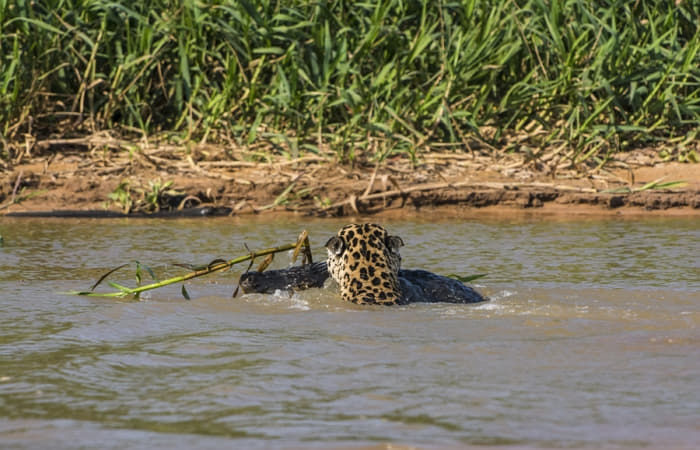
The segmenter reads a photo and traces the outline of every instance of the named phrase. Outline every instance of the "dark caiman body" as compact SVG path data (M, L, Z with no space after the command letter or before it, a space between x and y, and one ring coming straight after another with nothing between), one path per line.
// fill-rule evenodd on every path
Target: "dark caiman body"
M398 275L401 292L401 304L406 304L419 302L476 303L488 300L471 287L457 280L422 270L412 270L400 269ZM248 272L243 274L240 279L239 284L244 293L273 293L278 290L299 290L323 286L329 275L326 260L310 264L283 269L260 272Z

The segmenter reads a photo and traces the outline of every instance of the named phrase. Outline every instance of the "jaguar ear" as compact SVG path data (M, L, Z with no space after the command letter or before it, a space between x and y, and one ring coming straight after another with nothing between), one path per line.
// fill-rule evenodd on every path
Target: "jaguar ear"
M329 239L325 245L325 247L335 255L339 255L344 251L345 245L343 239L337 236L333 236L333 237Z
M386 241L386 246L391 250L395 252L398 252L399 248L404 245L404 243L402 239L398 236L387 236Z

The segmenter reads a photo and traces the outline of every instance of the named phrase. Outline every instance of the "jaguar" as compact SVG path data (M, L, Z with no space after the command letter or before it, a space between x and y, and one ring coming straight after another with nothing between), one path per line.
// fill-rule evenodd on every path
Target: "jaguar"
M401 269L400 247L405 246L402 238L389 234L385 228L377 224L364 223L346 225L327 241L326 246L328 256L326 261L283 269L260 272L247 272L242 275L239 284L244 293L271 293L277 290L296 290L323 286L329 276L339 285L342 299L353 303L365 305L403 305L416 302L476 303L488 300L475 290L459 281L423 270L411 270Z

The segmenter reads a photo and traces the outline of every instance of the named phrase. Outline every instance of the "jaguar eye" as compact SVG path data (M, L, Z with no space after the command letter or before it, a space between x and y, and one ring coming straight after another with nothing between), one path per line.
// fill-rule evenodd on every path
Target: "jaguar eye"
M387 236L385 243L387 247L388 248L392 251L394 252L398 252L399 248L402 246L404 246L404 242L402 240L399 236Z
M341 254L345 248L345 244L342 238L337 236L333 236L333 237L329 239L325 245L327 249L337 256Z

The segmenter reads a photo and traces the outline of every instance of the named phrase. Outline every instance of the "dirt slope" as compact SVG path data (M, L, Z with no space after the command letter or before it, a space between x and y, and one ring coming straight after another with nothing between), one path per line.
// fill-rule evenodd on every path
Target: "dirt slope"
M130 153L123 151L76 151L29 158L0 170L0 214L63 210L125 211L127 196L131 201L131 211L154 211L158 203L161 210L202 206L221 206L220 213L241 215L284 211L319 216L382 214L412 214L419 210L439 208L447 213L521 210L533 213L640 214L700 215L700 165L656 161L653 152L634 152L605 166L605 170L574 171L561 162L529 162L516 155L494 157L481 155L446 153L426 153L415 165L402 156L377 164L339 165L332 156L308 156L295 159L281 158L260 162L248 154L235 155L214 147L199 147L187 156L173 159L170 148L158 148ZM641 189L655 180L661 183L685 181L685 185L666 188ZM122 199L109 199L121 184ZM162 188L167 182L173 182L169 189ZM162 189L155 194L153 184Z

